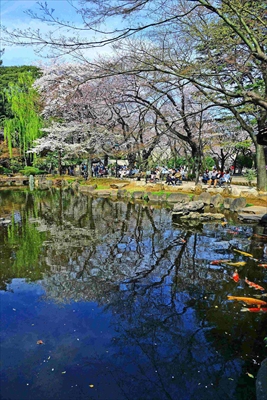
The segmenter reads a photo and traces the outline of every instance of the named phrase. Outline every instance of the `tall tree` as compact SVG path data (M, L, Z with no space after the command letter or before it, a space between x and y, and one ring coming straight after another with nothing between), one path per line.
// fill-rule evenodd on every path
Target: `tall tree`
M23 73L19 75L17 84L10 83L8 89L4 91L12 113L12 117L4 120L4 135L6 140L7 140L11 158L12 156L12 147L18 147L26 165L29 163L31 158L27 152L35 139L41 136L42 119L39 115L40 108L38 95L36 90L32 86L34 79L31 73Z

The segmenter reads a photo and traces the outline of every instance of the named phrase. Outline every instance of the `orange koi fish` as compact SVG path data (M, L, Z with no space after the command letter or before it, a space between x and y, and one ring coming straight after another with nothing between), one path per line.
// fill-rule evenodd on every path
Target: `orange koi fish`
M232 277L232 278L236 283L239 282L240 278L238 273L236 269Z
M257 265L264 268L267 268L267 263L262 263L260 264Z
M267 307L261 307L263 308L256 307L252 307L248 308L244 307L239 311L244 312L267 312Z
M246 304L251 305L257 305L257 307L260 307L262 305L267 305L267 301L266 303L265 301L253 298L245 297L231 296L227 296L228 298L228 300L234 300L241 301Z
M245 277L245 281L249 286L255 288L253 289L264 291L265 289L261 286L255 283L250 281L246 278Z

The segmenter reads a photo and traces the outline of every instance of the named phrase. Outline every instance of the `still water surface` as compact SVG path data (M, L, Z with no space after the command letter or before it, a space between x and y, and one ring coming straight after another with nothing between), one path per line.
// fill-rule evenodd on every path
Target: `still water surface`
M243 304L227 300L227 295L254 297L258 292L244 284L245 276L267 288L267 270L258 266L258 262L234 251L235 248L252 253L255 259L264 261L264 240L253 238L253 233L261 233L261 227L241 225L229 218L229 225L213 224L190 226L172 222L170 210L123 202L115 202L105 199L95 199L69 191L5 191L0 192L1 217L13 217L9 225L0 227L1 375L1 400L96 400L203 400L212 399L251 400L255 398L255 378L260 364L267 354L264 339L267 334L266 313L241 312ZM246 265L239 268L240 281L236 283L231 278L235 268L226 264L212 265L211 261L225 258L234 262L246 261Z

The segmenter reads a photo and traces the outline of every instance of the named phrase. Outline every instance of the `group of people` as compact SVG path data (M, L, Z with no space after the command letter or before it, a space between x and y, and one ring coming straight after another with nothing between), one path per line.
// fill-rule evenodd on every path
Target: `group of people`
M213 184L213 187L215 187L223 185L225 183L230 184L231 180L231 177L230 170L226 170L225 172L218 169L218 170L214 167L210 172L208 169L206 170L205 171L202 178L202 182L209 185L208 187L210 188Z

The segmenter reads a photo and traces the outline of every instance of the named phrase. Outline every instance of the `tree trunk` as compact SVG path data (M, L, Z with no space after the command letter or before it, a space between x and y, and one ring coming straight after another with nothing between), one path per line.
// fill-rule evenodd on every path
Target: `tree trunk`
M266 191L267 189L267 180L266 163L264 150L264 146L261 145L257 143L255 146L256 146L256 154L257 174L257 189L261 191Z
M108 154L105 154L104 157L104 167L107 167L108 165Z
M128 161L128 167L130 170L134 168L136 160L136 153L129 153L127 157Z
M62 156L61 151L58 151L58 170L60 177L62 174Z
M88 178L90 178L88 179L92 178L92 157L90 153L88 156L87 163Z

